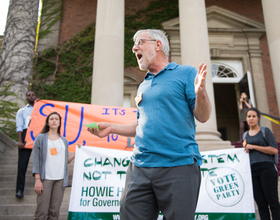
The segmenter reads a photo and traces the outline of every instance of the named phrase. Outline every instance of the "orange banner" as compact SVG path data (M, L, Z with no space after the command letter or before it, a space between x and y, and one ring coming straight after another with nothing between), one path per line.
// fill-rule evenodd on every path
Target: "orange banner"
M137 123L137 118L136 116L137 112L136 108L116 107L85 104L66 102L47 100L41 100L36 102L31 116L31 122L28 128L26 136L26 148L33 148L33 144L36 136L40 133L45 123L47 115L54 111L59 113L62 119L61 124L61 135L67 138L69 142L69 151L75 151L75 146L77 142L83 145L114 149L127 150L132 151L134 143L134 138L123 137L115 134L111 134L104 138L100 138L93 135L87 131L87 127L82 124L89 124L95 122L109 122L123 124L128 124Z

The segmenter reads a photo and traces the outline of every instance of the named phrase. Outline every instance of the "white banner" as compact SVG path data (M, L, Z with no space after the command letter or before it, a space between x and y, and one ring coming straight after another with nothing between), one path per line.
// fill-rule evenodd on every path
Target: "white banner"
M79 149L76 149L75 161L69 209L68 220L93 219L115 220L119 219L120 198L123 191L127 168L132 151L126 151L83 146ZM245 219L255 219L255 212L251 179L249 156L244 151L244 149L231 149L202 152L203 160L203 164L201 167L202 179L199 199L196 212L195 220ZM162 219L161 215L158 219Z

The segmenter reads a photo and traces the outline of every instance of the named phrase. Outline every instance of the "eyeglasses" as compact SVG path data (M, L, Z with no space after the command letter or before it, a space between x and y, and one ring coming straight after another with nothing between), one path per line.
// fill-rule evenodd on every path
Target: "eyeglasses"
M139 39L139 40L135 42L134 46L140 47L138 46L142 45L147 41L156 41L156 39Z

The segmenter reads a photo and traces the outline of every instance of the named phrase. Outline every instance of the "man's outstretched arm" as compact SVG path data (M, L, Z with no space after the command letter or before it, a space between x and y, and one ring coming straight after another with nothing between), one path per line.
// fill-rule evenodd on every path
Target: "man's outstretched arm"
M199 122L204 123L210 118L211 111L212 107L211 108L211 103L206 90L206 81L205 83L206 78L207 70L206 72L207 65L203 63L201 63L199 67L199 69L197 75L195 79L195 90L196 96L195 109L194 107L193 113L195 117Z
M93 128L88 128L88 131L93 134L101 138L105 137L110 134L117 134L123 136L130 137L134 137L136 133L136 127L139 125L136 123L125 125L112 123L104 122L100 122L96 124L98 125L99 131L95 126L94 130Z

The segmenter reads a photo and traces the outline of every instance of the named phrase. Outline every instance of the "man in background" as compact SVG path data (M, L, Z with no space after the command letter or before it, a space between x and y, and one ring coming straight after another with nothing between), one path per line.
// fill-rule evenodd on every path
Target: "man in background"
M31 116L33 109L34 103L36 99L36 93L33 91L29 90L26 94L26 99L28 103L25 107L19 109L16 115L16 127L17 135L18 143L17 141L18 149L18 168L17 179L16 192L16 196L17 198L21 198L24 196L25 178L30 156L32 151L32 149L26 149L25 146L25 140L26 132L30 122Z

